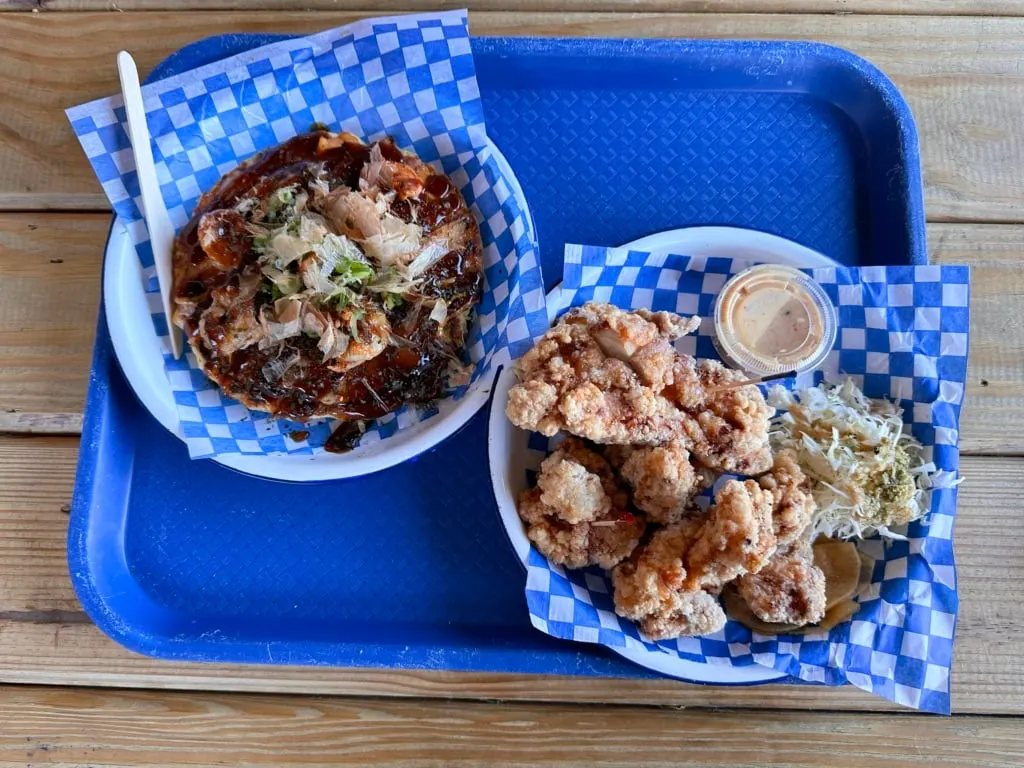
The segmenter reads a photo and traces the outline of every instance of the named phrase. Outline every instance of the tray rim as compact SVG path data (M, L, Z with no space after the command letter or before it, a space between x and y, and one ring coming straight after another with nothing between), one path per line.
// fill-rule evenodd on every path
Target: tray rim
M305 641L274 641L260 644L249 639L214 642L191 637L179 639L140 631L110 608L91 577L94 564L88 556L90 491L97 481L96 448L105 439L99 414L100 401L109 396L110 380L97 377L97 371L115 363L102 303L99 312L84 419L68 533L68 563L72 585L87 614L105 634L130 650L157 658L173 660L285 664L358 668L435 669L591 676L662 677L601 653L573 654L586 659L590 675L568 668L564 643L528 649L532 663L523 668L523 647L475 647L474 659L465 664L463 646L420 646L423 652L396 658L395 649L403 644ZM900 192L906 206L910 263L927 263L923 199L917 129L910 108L894 84L879 69L865 59L837 46L807 41L779 41L580 38L474 37L473 42L493 51L511 45L524 48L526 53L567 52L566 46L581 45L590 56L599 51L628 56L639 41L644 43L647 53L677 56L682 49L696 47L709 54L741 51L746 54L797 48L807 55L815 55L852 71L871 87L897 117L905 176ZM295 35L248 33L205 37L180 48L156 65L147 82L185 56L194 55L199 47L233 38L271 42ZM431 664L430 655L439 649L443 653ZM254 653L260 645L266 646L265 653ZM537 663L553 665L537 669Z

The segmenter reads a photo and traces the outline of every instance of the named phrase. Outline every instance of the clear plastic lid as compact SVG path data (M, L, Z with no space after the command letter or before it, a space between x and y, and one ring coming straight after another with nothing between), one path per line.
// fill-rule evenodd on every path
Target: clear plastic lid
M775 265L758 265L736 275L726 283L716 300L714 310L715 342L721 356L729 364L756 376L767 376L793 371L802 372L818 368L835 344L838 322L836 310L820 285L801 271L790 267Z

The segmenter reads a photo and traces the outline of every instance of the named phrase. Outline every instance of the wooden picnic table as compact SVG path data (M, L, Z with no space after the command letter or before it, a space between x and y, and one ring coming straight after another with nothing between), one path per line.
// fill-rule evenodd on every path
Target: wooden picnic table
M1024 766L1024 601L1024 142L1024 0L469 0L472 32L486 35L815 39L845 47L879 65L903 91L919 123L931 261L969 264L973 270L972 349L961 441L964 476L955 538L962 602L952 683L953 717L916 715L854 688L787 687L715 688L661 680L584 679L501 674L166 663L132 654L104 636L80 609L67 574L65 540L84 398L100 293L100 268L110 220L109 206L62 112L65 108L118 90L114 54L124 46L135 54L143 74L167 54L196 39L224 32L311 32L369 15L454 5L430 0L63 0L0 0L0 169L0 765L161 765L459 764L861 766L877 761L889 765Z

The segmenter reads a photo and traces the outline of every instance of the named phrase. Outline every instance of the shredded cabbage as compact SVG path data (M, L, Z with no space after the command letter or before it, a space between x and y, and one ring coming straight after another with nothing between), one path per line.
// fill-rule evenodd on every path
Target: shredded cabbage
M893 529L924 518L929 510L929 489L955 487L961 480L952 473L938 471L933 463L923 461L923 446L904 429L901 409L889 400L867 398L850 379L837 386L822 385L793 393L777 386L769 392L768 404L783 411L772 421L771 442L775 450L789 449L795 452L800 464L811 479L818 510L812 524L813 532L836 538L863 537L874 532L891 539L906 539L905 535Z

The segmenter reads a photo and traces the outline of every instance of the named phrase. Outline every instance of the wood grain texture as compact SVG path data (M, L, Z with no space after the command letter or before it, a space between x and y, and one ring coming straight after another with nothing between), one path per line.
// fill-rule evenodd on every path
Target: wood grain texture
M953 765L969 768L1019 766L1024 758L1024 731L1017 720L997 718L896 717L864 714L676 711L633 707L599 708L585 706L356 700L223 694L130 692L0 687L0 766L172 766L222 764L283 767L316 765L429 766L495 765L610 766L626 765L779 766L794 768L827 764L835 768L858 768L878 762L892 767Z
M473 12L470 22L475 35L503 35L811 39L843 46L872 60L896 81L915 111L920 131L928 213L933 220L1024 221L1024 123L1017 118L1024 110L1024 74L1019 65L1024 53L1024 19L1007 17L738 14L646 14L498 12ZM0 102L6 105L0 116L0 209L104 209L107 203L62 113L63 108L118 91L113 54L128 42L144 72L173 50L200 37L227 32L307 32L351 21L361 13L254 12L243 14L210 11L198 22L194 12L8 14L0 28Z
M1020 0L471 0L456 4L448 0L377 0L373 11L378 14L433 10L442 7L466 7L473 11L561 12L576 11L748 13L951 15L1024 15L1024 2ZM270 11L310 10L327 11L364 10L367 6L365 0L302 0L298 3L285 0L120 0L0 0L0 11L112 11L116 12L201 10Z
M67 577L64 544L67 516L61 509L70 502L78 441L70 438L0 437L0 682L293 692L639 703L681 706L768 707L803 709L892 709L884 701L852 689L835 690L782 686L766 688L710 688L665 681L566 679L519 675L469 674L379 670L329 670L258 666L169 664L132 655L101 635L82 613ZM1017 640L1024 614L1015 586L1024 580L1024 532L1020 525L1020 499L1024 494L1024 458L979 458L965 458L962 470L968 481L962 486L956 536L962 606L958 629L953 688L953 710L961 713L1024 714L1024 651Z
M0 433L62 435L75 435L80 434L82 427L82 419L81 415L66 413L55 413L51 414L30 412L5 411L0 413Z
M961 450L967 453L984 454L1024 454L1024 226L931 224L928 229L930 261L941 264L965 264L971 267L971 331L967 388L964 410L961 416Z
M81 609L70 587L66 559L67 508L71 501L77 458L77 438L0 437L2 452L0 460L0 596L0 611L43 612L61 611L75 612Z
M105 214L25 214L0 214L0 353L7 364L0 366L0 432L67 433L79 430L100 291L100 269L110 218ZM973 269L972 344L967 398L962 425L962 448L967 453L1024 454L1024 269L1024 226L994 225L931 224L928 231L932 262L970 264Z
M71 215L51 216L0 215L0 398L0 431L54 431L60 424L60 431L80 431L80 415L85 392L100 295L99 271L110 215Z

